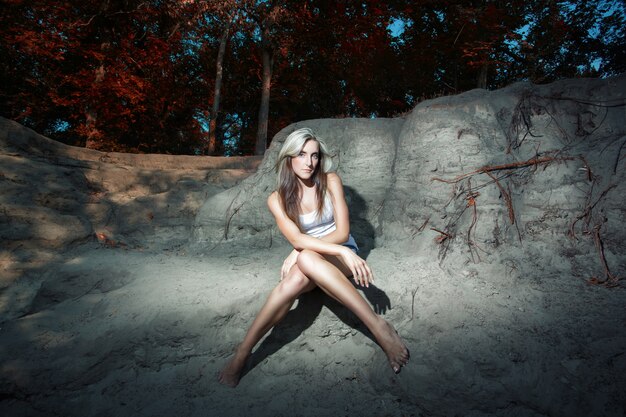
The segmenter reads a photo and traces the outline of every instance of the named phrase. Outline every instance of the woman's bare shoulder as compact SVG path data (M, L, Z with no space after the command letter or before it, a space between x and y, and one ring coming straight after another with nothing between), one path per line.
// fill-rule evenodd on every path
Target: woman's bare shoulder
M342 181L339 175L335 172L330 172L326 174L327 176L327 183L329 186L333 186L342 185Z
M268 197L267 200L267 204L270 210L270 211L274 212L274 210L280 209L281 205L280 203L280 199L279 195L277 191L273 191Z
M270 205L279 201L279 196L277 191L273 191L268 197L267 200L267 204Z
M334 172L332 172L327 174L327 187L332 197L343 196L343 186L340 176Z

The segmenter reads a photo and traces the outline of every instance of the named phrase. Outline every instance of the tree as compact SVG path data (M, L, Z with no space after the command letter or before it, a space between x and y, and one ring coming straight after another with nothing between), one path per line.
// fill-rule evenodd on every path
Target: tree
M218 132L218 119L220 111L220 105L224 63L226 48L227 43L231 33L231 27L238 19L240 13L247 5L247 0L229 0L231 1L216 2L206 9L213 15L212 19L218 21L221 28L221 34L219 38L219 45L217 54L214 87L212 99L212 104L210 113L209 134L207 151L210 156L216 153ZM204 18L205 22L211 20L208 18Z
M363 1L289 0L229 0L208 2L197 0L110 0L102 2L23 0L5 0L0 16L0 76L4 81L0 96L0 113L63 142L110 151L247 154L264 152L269 137L293 121L325 117L388 117L408 110L420 99L477 88L497 88L518 80L548 82L565 77L614 75L626 70L623 51L625 19L624 0L553 0L545 2L475 0ZM404 29L391 34L389 24L401 22Z
M262 64L261 93L257 124L257 135L255 145L255 155L263 155L267 146L267 137L269 118L269 113L270 95L272 79L272 71L276 52L286 40L280 33L281 25L288 17L288 13L283 0L270 0L266 1L257 1L253 6L248 8L248 13L253 22L256 24L256 29L253 34L253 38L258 38L257 42Z
M180 52L180 34L174 12L177 2L154 2L136 1L92 3L75 0L61 3L37 1L29 2L14 1L3 17L3 37L2 48L17 66L4 66L2 75L16 82L20 92L3 97L2 112L45 133L70 143L86 145L98 149L147 151L158 152L167 149L177 152L188 152L197 146L200 132L189 108L185 108L193 94L193 73L185 71L188 62ZM171 60L178 55L181 59Z

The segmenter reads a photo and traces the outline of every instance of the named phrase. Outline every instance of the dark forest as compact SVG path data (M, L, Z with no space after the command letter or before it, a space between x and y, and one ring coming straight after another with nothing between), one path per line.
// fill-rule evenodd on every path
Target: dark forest
M621 0L526 1L456 0L329 1L251 0L206 1L180 0L34 1L4 0L0 20L0 78L0 114L64 143L106 151L208 155L237 155L262 154L275 132L292 123L304 119L346 117L389 117L404 114L422 100L477 88L496 89L517 81L544 83L567 77L607 77L625 71L624 50L625 5Z

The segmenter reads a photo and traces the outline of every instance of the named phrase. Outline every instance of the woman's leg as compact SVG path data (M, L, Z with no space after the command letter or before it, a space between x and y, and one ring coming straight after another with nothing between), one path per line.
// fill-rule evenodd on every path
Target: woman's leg
M350 275L350 271L339 258L331 256L325 257L313 251L303 250L298 257L297 265L305 275L325 292L342 303L360 318L372 333L386 354L393 370L397 373L409 360L409 354L408 350L394 328L386 321L377 315L349 281L346 276Z
M237 348L233 357L225 367L220 371L218 379L223 384L234 387L238 384L240 376L247 359L255 346L259 341L269 330L286 316L297 297L301 294L312 290L316 285L303 274L297 265L294 265L287 276L272 290L265 303L257 315L240 345Z

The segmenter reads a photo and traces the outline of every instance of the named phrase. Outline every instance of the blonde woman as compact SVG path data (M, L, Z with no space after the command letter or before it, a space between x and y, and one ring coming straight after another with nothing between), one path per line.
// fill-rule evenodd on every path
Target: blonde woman
M331 171L332 162L324 142L307 127L295 131L288 136L278 156L278 189L268 197L267 203L280 231L294 248L282 265L280 282L272 291L231 359L219 373L219 381L223 384L234 387L238 384L244 366L254 347L269 330L286 316L298 296L317 287L347 307L366 325L386 354L393 371L397 373L409 361L409 351L393 327L386 321L376 314L347 278L351 276L357 285L368 287L373 279L372 271L366 262L357 255L358 247L350 234L348 210L340 177Z

